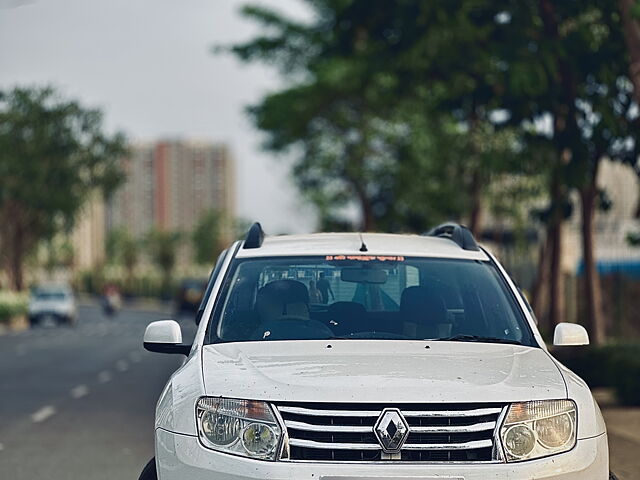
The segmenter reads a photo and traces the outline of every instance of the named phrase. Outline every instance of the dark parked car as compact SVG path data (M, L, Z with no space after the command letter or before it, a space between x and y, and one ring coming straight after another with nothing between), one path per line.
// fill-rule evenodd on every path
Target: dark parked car
M176 312L179 314L187 313L189 314L197 312L200 303L207 283L207 279L185 279L180 282L176 297Z

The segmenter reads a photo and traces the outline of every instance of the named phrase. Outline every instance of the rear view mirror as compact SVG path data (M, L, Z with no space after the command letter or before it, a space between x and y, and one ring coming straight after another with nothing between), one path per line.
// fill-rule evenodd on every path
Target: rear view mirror
M150 323L146 328L143 341L145 349L152 352L178 354L188 355L191 349L191 345L182 343L182 333L179 324L173 320L163 320Z
M569 323L559 323L556 327L554 333L554 346L568 346L589 345L589 338L586 329L581 325Z
M375 284L384 284L387 280L387 274L386 270L372 268L358 267L346 267L341 269L341 280L345 282Z

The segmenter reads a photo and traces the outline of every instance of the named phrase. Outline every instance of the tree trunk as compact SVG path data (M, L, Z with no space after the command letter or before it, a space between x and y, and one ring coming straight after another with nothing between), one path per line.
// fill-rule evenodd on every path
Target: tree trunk
M8 258L11 288L16 291L22 291L24 287L23 269L24 253L24 240L21 227L19 224L15 223L9 227L9 237L7 253Z
M619 5L621 13L624 35L630 59L629 71L630 79L634 87L634 97L636 102L640 105L640 21L633 18L632 11L634 0L619 0Z
M550 249L550 236L546 230L544 242L540 245L536 280L533 288L532 295L531 304L539 324L540 331L546 332L550 330L548 313L549 311L549 297L550 257L549 253Z
M549 232L551 249L550 256L549 313L549 326L552 330L559 323L564 321L565 309L565 303L564 292L565 292L561 261L562 257L562 221L551 224Z
M364 232L368 232L375 231L376 223L371 203L364 193L362 195L358 194L361 206L362 214L362 225L361 230Z
M469 228L474 237L478 238L481 232L482 208L482 181L480 171L480 165L474 171L472 175L471 186L471 210L470 215Z
M3 258L5 267L9 277L9 284L11 289L17 291L21 291L24 287L23 264L25 255L28 250L27 239L25 234L28 230L23 225L19 207L10 201L0 212L0 243L1 245L0 254Z
M563 56L559 55L556 59L559 75L557 79L557 84L561 89L562 97L553 108L554 126L554 141L560 155L552 172L551 192L551 212L548 228L548 232L550 244L550 295L549 318L550 327L554 328L558 323L564 321L565 311L565 295L564 280L562 272L562 234L564 218L564 206L567 187L563 177L563 166L571 161L572 152L569 147L578 138L580 134L576 121L576 108L577 88L571 64ZM561 42L554 3L550 0L540 0L540 11L545 33L550 40L560 46Z
M583 250L585 309L583 321L589 332L592 343L599 346L606 341L606 330L603 322L600 283L599 275L595 264L594 245L594 232L593 223L595 212L595 204L597 196L597 165L588 184L580 190L582 213L582 246Z
M633 86L633 96L636 103L640 106L640 20L634 18L632 14L632 8L634 4L634 0L619 0L619 6L621 14L623 30L630 61L629 66L629 76ZM640 218L640 198L635 213L636 218ZM640 123L640 117L635 121Z
M548 229L550 251L549 280L549 326L552 330L556 325L564 320L565 310L565 297L564 280L562 272L562 241L563 219L563 206L564 200L561 182L560 173L556 172L552 181L552 185L551 189L552 197L551 216Z

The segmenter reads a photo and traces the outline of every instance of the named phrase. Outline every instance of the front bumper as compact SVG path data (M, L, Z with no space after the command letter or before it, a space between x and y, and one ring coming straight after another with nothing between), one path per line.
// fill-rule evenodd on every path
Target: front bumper
M28 312L28 318L32 320L40 321L46 318L50 318L57 321L62 320L70 319L73 315L69 312L61 311L48 310L46 311L32 311Z
M197 437L171 433L162 429L156 429L156 457L159 480L378 480L492 480L540 479L553 480L607 480L609 472L607 438L605 434L589 439L579 440L572 451L547 458L519 463L451 464L402 464L384 463L364 464L273 462L260 461L214 452L201 446Z

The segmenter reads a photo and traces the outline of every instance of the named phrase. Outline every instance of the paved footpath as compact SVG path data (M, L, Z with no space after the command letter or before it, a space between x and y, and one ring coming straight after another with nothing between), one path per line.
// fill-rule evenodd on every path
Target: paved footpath
M611 469L618 476L619 480L640 480L640 408L607 407L602 410L608 430Z

